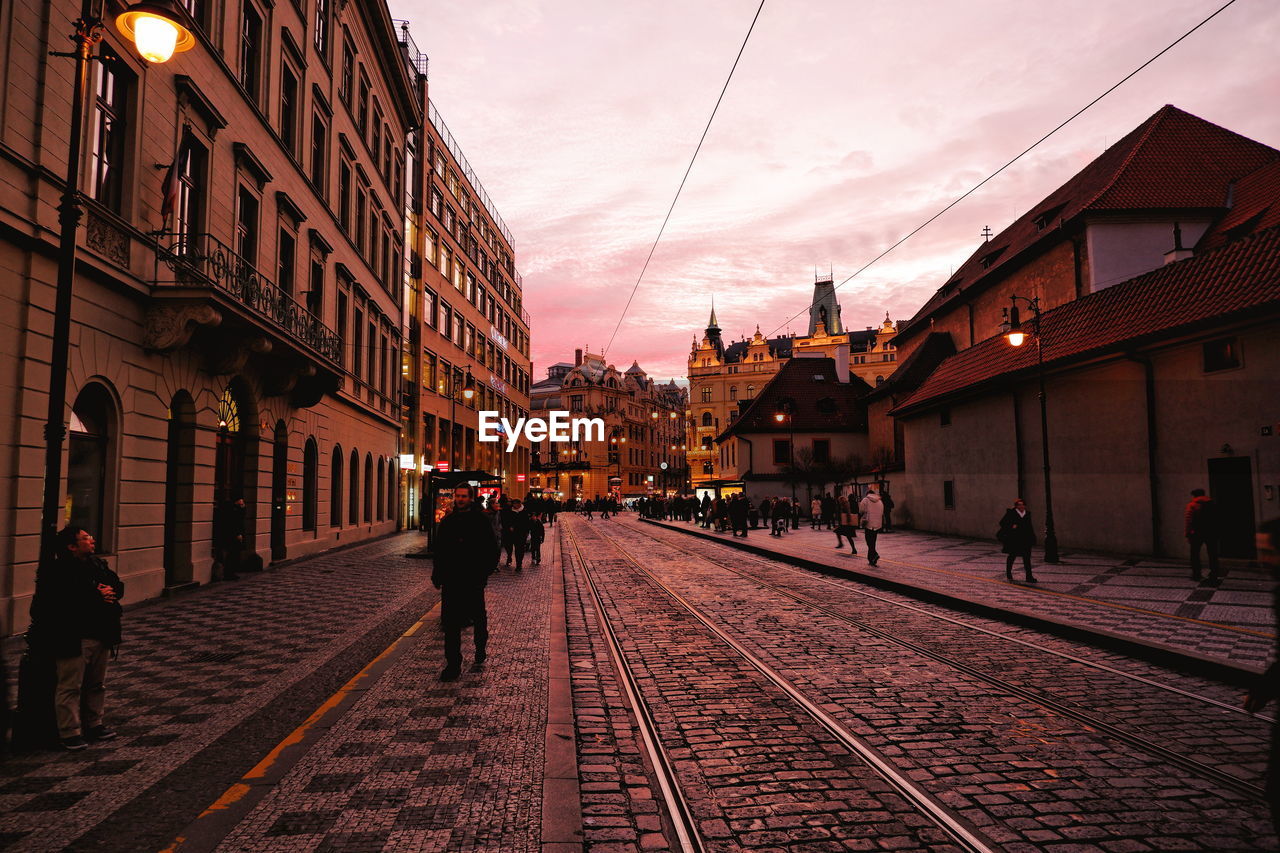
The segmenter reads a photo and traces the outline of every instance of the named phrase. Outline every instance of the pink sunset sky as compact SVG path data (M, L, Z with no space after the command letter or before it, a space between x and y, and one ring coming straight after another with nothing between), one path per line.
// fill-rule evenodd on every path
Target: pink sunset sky
M635 359L655 378L684 377L690 342L705 327L712 299L726 338L776 329L809 305L815 266L842 280L1213 11L1223 0L1016 2L905 0L900 2L768 0L669 224L607 359L624 369ZM431 96L514 236L532 330L535 381L583 345L598 353L608 341L751 20L759 0L646 0L642 2L390 0L393 16L410 20L415 41L429 55ZM977 247L985 224L997 232L1167 102L1271 146L1280 147L1280 2L1240 0L1006 172L838 292L849 329L909 317Z

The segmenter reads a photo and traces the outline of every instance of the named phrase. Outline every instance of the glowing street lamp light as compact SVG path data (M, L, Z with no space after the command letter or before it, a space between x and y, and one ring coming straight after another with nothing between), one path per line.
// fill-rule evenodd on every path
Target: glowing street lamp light
M176 53L188 51L197 43L194 35L178 21L182 18L171 2L139 2L130 6L116 18L115 24L120 33L133 42L138 53L145 60L152 63L165 63Z

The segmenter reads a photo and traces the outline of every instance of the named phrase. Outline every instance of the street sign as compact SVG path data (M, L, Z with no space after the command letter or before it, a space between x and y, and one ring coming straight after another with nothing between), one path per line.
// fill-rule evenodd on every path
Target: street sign
M450 463L447 461L441 461L437 462L435 470L439 472L450 472Z
M517 475L516 478L517 482L525 482L526 480L526 475Z

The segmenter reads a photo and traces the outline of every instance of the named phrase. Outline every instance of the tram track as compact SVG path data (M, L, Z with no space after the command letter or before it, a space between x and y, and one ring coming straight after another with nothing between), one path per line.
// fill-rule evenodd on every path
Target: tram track
M1002 848L971 823L948 807L880 752L811 700L792 682L709 619L684 598L664 584L608 536L598 535L610 543L623 560L647 578L683 611L730 649L775 688L782 692L800 711L858 759L959 848L974 853L994 853ZM608 615L608 610L578 536L566 527L562 532L572 546L607 642L612 659L621 676L623 690L639 724L643 740L668 807L681 851L705 850L691 809L682 794L668 754L661 746L655 722Z
M691 551L642 529L629 527L664 546L747 580L796 603L815 610L864 632L987 684L1006 694L1020 698L1075 721L1151 756L1258 802L1267 802L1264 790L1259 786L1115 725L1073 705L1046 695L1042 691L1018 685L881 628L869 624L776 584L735 568L706 555ZM1207 697L1069 655L1017 638L1013 638L945 616L821 579L826 583L871 599L933 617L1090 666L1221 708L1248 713ZM600 534L622 552L623 548L614 537Z
M1209 705L1230 713L1253 718L1268 724L1277 722L1274 717L1246 710L1241 703L1233 704L1164 683L1096 661L1063 652L1029 640L990 629L916 605L886 597L858 588L854 583L837 581L827 576L753 554L737 553L735 555L752 563L790 571L813 581L871 600L956 626L1083 666ZM632 527L636 532L688 555L706 560L731 571L736 571L726 564L678 545L667 539L654 535L646 526ZM652 525L662 529L669 529L659 525ZM707 545L718 544L710 541Z

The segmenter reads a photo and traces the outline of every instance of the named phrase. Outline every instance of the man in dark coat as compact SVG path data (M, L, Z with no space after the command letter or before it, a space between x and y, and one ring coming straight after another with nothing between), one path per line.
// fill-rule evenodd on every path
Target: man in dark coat
M729 502L728 513L734 537L740 536L745 539L748 534L748 509L746 497L740 493L734 495Z
M1021 557L1023 563L1026 583L1036 583L1036 578L1032 575L1031 558L1031 551L1036 542L1034 528L1025 503L1022 499L1017 499L1001 519L997 536L1002 545L1002 551L1007 555L1006 568L1006 576L1008 580L1013 581L1012 571L1015 559Z
M1245 700L1245 709L1253 713L1259 713L1271 700L1280 698L1280 637L1277 637L1275 659L1265 673L1258 678ZM1265 789L1275 829L1280 830L1280 721L1272 723L1272 737ZM1258 562L1270 569L1273 580L1280 580L1280 519L1274 519L1261 525L1256 535ZM1273 601L1277 614L1280 614L1280 582L1273 587Z
M238 572L240 568L246 529L246 506L243 496L221 502L215 513L214 524L214 544L218 551L218 558L223 566L223 580L233 580L238 578Z
M529 532L529 517L520 500L512 500L509 505L501 510L502 539L501 543L506 555L506 565L511 566L513 551L516 559L516 571L521 571L526 551Z
M92 535L77 526L68 526L57 534L57 556L53 562L39 570L31 606L31 626L27 636L32 652L53 658L56 667L55 712L63 748L73 751L86 749L87 740L108 740L116 734L104 725L105 679L110 655L121 641L123 582L94 552L96 544Z
M454 505L452 511L442 519L437 527L432 576L432 584L441 591L441 609L446 665L440 676L443 681L457 680L461 670L461 631L467 624L474 624L475 655L471 671L481 672L487 656L488 627L484 593L489 575L497 569L499 549L491 524L475 503L472 487L460 484L454 491Z
M1219 529L1217 508L1215 503L1208 497L1203 489L1198 488L1191 491L1192 498L1185 508L1185 533L1190 549L1190 565L1193 581L1203 581L1200 560L1200 551L1202 546L1207 550L1209 569L1209 579L1211 583L1219 580L1219 564L1218 559Z

